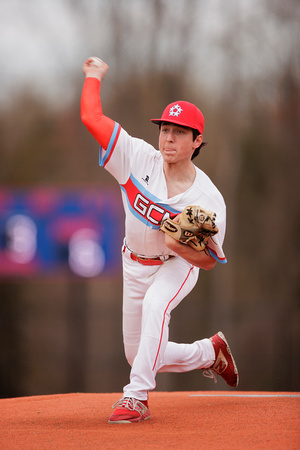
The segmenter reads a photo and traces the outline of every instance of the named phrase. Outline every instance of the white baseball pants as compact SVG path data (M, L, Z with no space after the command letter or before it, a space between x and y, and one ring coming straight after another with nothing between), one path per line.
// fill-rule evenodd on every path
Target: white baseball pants
M210 367L214 363L215 355L212 343L209 339L203 339L190 344L180 344L168 341L169 335L169 324L171 312L187 295L194 287L198 279L199 269L191 265L179 257L171 258L159 266L145 266L131 259L127 249L123 255L123 338L126 358L131 366L130 383L123 388L124 397L133 397L140 400L147 400L149 390L153 390L156 386L155 379L157 372L185 372L197 369L204 369Z

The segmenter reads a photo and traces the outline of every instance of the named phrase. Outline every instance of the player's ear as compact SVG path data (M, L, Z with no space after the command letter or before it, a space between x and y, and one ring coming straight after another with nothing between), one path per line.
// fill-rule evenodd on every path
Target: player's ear
M193 142L193 148L195 149L197 148L202 144L203 140L203 136L199 134L198 136L197 134L197 136Z

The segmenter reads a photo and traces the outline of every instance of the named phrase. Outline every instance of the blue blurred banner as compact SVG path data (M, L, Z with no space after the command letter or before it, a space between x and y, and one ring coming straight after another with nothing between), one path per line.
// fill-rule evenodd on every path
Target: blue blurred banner
M119 191L109 190L84 189L80 190L62 190L47 188L20 190L0 189L0 278L47 275L54 276L68 273L72 273L80 277L95 277L101 274L114 274L121 270L121 263L120 250L124 233L123 228L123 211Z

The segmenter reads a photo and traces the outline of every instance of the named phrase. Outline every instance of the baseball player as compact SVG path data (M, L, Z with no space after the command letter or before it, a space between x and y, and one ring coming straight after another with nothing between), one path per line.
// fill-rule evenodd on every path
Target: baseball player
M192 159L198 154L203 142L204 118L200 110L190 102L178 101L167 106L160 119L151 119L154 123L159 125L159 151L144 141L130 136L119 124L103 114L100 95L100 86L109 68L103 61L95 57L90 57L84 62L83 69L85 77L81 101L81 117L84 124L100 145L99 165L109 171L120 185L125 213L125 236L122 250L123 272L123 339L126 358L131 366L129 383L123 388L123 397L114 404L109 423L134 423L150 418L148 399L149 391L155 389L156 372L184 372L202 368L204 375L216 379L215 373L219 375L232 387L238 386L238 371L227 342L222 332L190 344L169 342L169 323L172 310L188 295L197 282L199 269L211 270L217 262L225 263L226 259L222 247L225 231L226 207L222 196L207 175L193 164ZM181 214L188 205L196 205L215 213L218 234L210 238L202 251L161 231L161 226L167 220L175 226L179 226Z

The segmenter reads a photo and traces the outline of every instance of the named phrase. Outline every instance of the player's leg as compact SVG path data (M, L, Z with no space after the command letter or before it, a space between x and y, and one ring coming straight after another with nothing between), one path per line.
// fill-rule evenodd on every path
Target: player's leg
M209 339L203 339L190 344L180 344L168 342L167 347L160 366L157 372L177 372L177 373L190 371L196 369L208 369L203 372L204 376L215 379L216 383L216 378L215 374L220 375L230 387L237 387L239 382L239 376L237 367L228 343L223 333L219 332Z
M141 335L137 354L134 360L130 376L130 383L124 387L124 396L133 397L143 400L147 400L148 391L155 388L155 378L157 370L161 365L164 354L167 346L169 333L169 324L171 312L194 287L198 277L198 269L194 268L180 258L175 258L165 262L151 278L151 284L144 298L142 314Z
M125 354L130 365L133 364L139 348L141 335L142 323L143 302L145 294L152 283L154 274L159 270L160 266L144 266L131 260L128 256L123 254L123 335ZM123 398L113 405L114 410L109 419L109 423L128 423L137 422L150 418L150 411L148 407L147 396L141 397L135 392L132 394L124 392Z
M166 349L161 362L161 366L158 368L158 372L177 372L177 373L190 371L197 369L205 369L211 367L215 360L215 354L212 342L208 339L202 339L190 344L180 343L168 342Z

